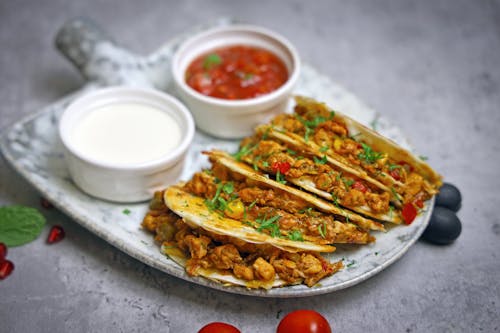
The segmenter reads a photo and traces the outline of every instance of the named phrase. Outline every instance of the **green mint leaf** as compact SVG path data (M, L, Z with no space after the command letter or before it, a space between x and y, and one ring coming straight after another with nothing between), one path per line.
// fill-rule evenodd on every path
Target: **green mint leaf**
M33 208L15 205L13 206L8 206L0 207L0 241L9 247L14 246L19 246L30 242L36 239L40 234L46 222L45 217L37 210Z

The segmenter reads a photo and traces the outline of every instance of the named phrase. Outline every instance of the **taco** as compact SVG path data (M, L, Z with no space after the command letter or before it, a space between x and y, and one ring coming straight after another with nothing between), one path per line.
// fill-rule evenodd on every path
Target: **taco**
M274 118L270 124L258 126L254 136L242 140L237 158L274 177L281 182L289 182L306 190L333 202L337 205L371 218L386 222L399 223L403 221L410 224L415 216L412 212L423 207L424 202L436 194L442 183L441 178L429 165L409 152L372 130L345 116L332 111L324 104L302 97L297 97L294 114L281 114Z
M162 244L162 252L184 267L189 275L203 277L234 285L240 285L252 288L267 288L300 283L311 286L342 268L342 262L331 263L321 255L335 251L335 244L366 244L374 241L374 237L366 230L354 223L355 214L350 222L339 208L310 194L269 179L225 153L219 151L207 152L213 167L196 173L187 182L172 186L156 196L151 205L151 209L143 221L143 227L155 233L157 241ZM371 220L360 217L358 223L369 228ZM381 225L376 223L371 228Z
M157 192L150 206L150 210L144 219L142 225L145 229L155 233L155 240L161 244L161 251L184 268L189 276L199 276L230 285L237 285L249 288L270 288L303 283L311 287L324 277L332 275L343 267L342 261L331 263L321 256L320 252L331 252L335 250L334 246L317 244L307 241L273 237L237 220L223 216L218 212L210 210L202 199L187 192L182 187L174 186L163 192Z

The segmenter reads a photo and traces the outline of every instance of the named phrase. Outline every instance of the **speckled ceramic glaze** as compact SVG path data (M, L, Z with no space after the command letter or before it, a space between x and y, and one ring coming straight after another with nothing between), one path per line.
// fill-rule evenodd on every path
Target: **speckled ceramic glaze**
M336 252L327 257L333 261L343 259L346 267L336 274L321 281L320 285L311 288L301 285L268 290L250 290L240 287L227 287L203 278L189 277L181 267L160 253L158 245L154 243L152 235L141 229L140 224L147 209L147 203L126 205L112 203L93 198L80 191L70 179L63 157L63 149L57 134L58 118L69 102L82 93L112 84L123 84L152 87L171 93L169 69L172 54L178 46L189 34L178 37L148 57L140 58L118 47L103 35L95 26L84 20L75 20L65 25L58 35L56 42L59 48L77 67L90 82L79 91L53 104L6 130L1 138L0 147L5 157L13 167L57 207L83 226L119 249L149 265L181 279L228 292L265 297L295 297L322 294L352 286L378 273L402 256L419 237L427 225L433 206L433 201L427 203L423 213L410 225L389 227L386 233L374 233L377 239L375 243L363 246L339 246ZM369 126L375 126L378 131L409 149L409 144L399 130L362 103L356 97L328 79L305 63L295 93L312 97L325 102L333 108L346 114ZM184 181L201 168L210 165L200 151L214 148L222 149L232 152L237 150L237 141L220 140L197 132L190 150L181 177ZM222 20L210 26L232 24L227 20Z

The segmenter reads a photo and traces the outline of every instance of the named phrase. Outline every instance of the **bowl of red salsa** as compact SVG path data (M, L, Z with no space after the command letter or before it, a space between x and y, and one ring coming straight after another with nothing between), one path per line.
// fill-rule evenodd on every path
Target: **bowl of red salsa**
M296 50L288 40L276 33L264 28L246 25L232 25L206 31L190 38L181 45L174 56L172 62L173 81L180 98L185 102L193 115L198 128L207 133L221 138L239 138L250 135L256 125L267 121L274 115L285 111L291 94L299 75L300 61Z

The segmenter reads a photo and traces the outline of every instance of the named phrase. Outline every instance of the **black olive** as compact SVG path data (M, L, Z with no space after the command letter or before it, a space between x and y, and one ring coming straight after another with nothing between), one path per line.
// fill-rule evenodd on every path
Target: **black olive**
M457 187L449 183L444 183L440 189L438 194L436 198L435 204L438 206L445 207L455 212L457 212L460 208L462 199L461 194Z
M446 245L451 243L458 238L461 232L462 227L460 221L454 212L446 208L437 206L435 206L430 221L422 236L422 238L430 242L435 244Z

